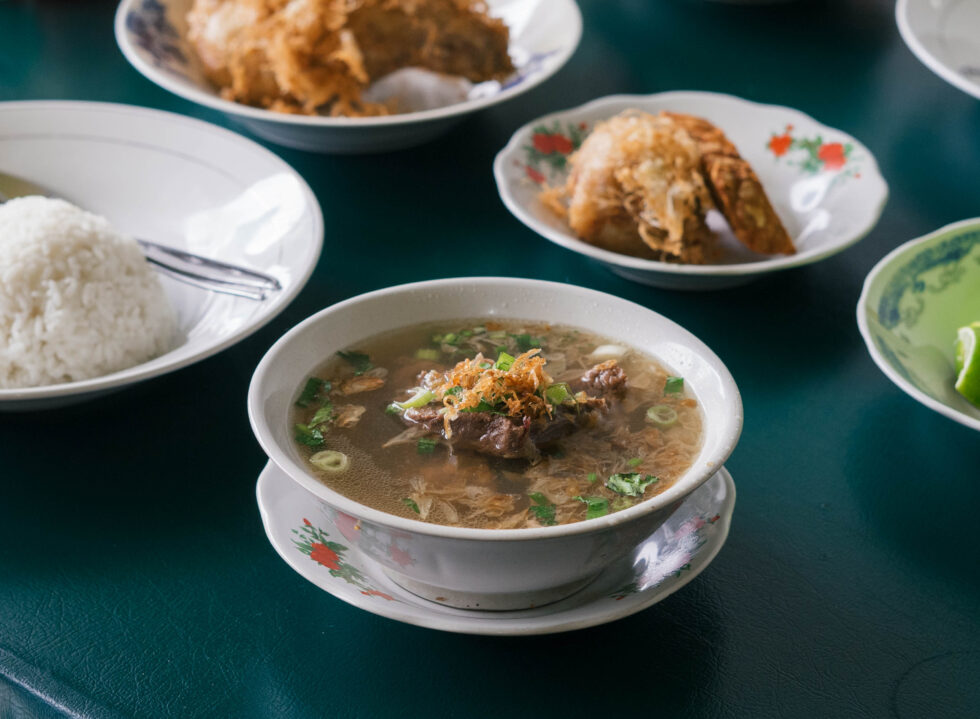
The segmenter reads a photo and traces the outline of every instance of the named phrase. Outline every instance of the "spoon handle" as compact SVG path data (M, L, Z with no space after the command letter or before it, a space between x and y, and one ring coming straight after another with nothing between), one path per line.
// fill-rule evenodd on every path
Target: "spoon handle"
M169 275L206 289L259 299L263 299L272 293L282 289L281 284L275 277L243 267L229 264L144 240L137 239L148 261Z

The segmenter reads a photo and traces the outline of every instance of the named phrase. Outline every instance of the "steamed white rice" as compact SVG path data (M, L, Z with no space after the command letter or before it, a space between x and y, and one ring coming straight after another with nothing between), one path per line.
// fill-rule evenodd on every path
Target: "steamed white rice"
M27 197L0 204L0 388L31 387L75 381L106 375L144 362L169 350L174 344L176 319L159 279L146 261L136 241L115 231L104 218L84 211L64 201L39 197Z

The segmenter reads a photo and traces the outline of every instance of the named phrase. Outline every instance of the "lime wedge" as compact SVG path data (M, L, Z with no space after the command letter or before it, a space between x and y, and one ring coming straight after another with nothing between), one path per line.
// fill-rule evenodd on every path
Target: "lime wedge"
M958 329L956 344L956 367L958 374L954 388L969 401L980 408L980 322L974 322L969 325Z

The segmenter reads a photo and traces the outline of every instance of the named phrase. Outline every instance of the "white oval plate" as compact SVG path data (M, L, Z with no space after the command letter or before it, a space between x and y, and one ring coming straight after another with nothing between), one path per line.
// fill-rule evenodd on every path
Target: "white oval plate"
M419 145L444 132L466 115L517 96L546 80L565 64L579 44L582 28L581 14L574 0L486 0L492 14L503 19L510 29L510 54L517 68L515 75L504 83L481 83L470 92L468 100L427 110L379 117L359 118L307 116L278 113L222 99L202 73L196 55L186 40L186 15L194 0L121 0L114 20L117 44L129 62L149 80L186 99L222 111L264 139L298 149L334 153L379 152Z
M963 425L980 431L980 410L955 391L956 376L954 351L957 328L980 319L980 217L955 223L899 246L877 263L867 276L857 307L857 323L873 360L890 380L906 393L927 407Z
M90 211L103 215L119 230L135 236L270 273L280 281L284 289L263 302L212 293L160 275L167 294L178 315L179 346L164 355L134 367L94 379L32 388L0 389L0 410L24 410L65 405L178 369L212 355L251 334L283 310L307 282L319 256L323 238L323 219L315 196L300 176L278 157L253 142L224 129L175 114L116 104L47 101L0 103L0 171L27 179Z
M914 55L931 70L947 82L974 97L980 98L980 4L973 0L898 0L895 11L897 24L902 38Z
M417 597L395 584L376 563L354 546L365 539L356 535L363 531L354 517L332 510L321 510L322 504L270 461L261 473L257 485L257 498L266 534L276 551L301 576L335 597L361 609L405 623L452 632L492 635L526 635L562 632L602 624L634 614L666 598L696 577L714 559L727 538L735 501L735 485L724 467L692 493L663 525L626 558L609 566L591 584L565 600L532 609L516 611L484 611L452 608ZM396 540L385 549L393 559L404 553Z
M669 92L650 95L620 95L607 97L535 120L519 129L494 161L494 173L500 195L507 208L528 227L559 245L602 262L619 275L641 283L673 289L705 290L741 284L768 272L799 266L823 259L856 243L874 227L887 201L888 189L869 150L848 134L825 126L796 109L759 104L731 96L705 92ZM798 250L793 256L769 256L753 253L735 239L719 213L711 211L707 221L721 236L722 256L719 264L701 265L669 263L628 256L596 247L577 238L564 221L537 200L542 182L553 186L563 182L568 174L565 159L596 123L631 107L653 113L668 110L701 116L720 126L752 165Z

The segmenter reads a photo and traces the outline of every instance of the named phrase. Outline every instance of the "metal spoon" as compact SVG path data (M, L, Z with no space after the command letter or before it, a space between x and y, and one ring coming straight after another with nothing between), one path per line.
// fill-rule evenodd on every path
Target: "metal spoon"
M233 265L141 239L136 239L148 261L160 271L180 281L211 291L264 301L269 295L282 289L282 285L275 277L243 267ZM43 188L22 178L0 173L0 204L15 198L30 195L53 196Z

